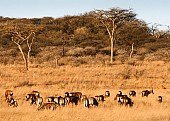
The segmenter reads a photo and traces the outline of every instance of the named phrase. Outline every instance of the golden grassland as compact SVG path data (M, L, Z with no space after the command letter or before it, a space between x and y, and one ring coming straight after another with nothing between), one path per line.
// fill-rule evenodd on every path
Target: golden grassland
M156 61L151 62L147 61L142 61L140 62L130 63L124 64L117 62L113 65L107 64L109 65L90 65L70 66L69 65L59 66L57 68L47 67L36 67L32 66L29 71L25 72L22 65L0 65L0 120L5 121L5 120L10 121L35 121L49 121L53 120L60 121L83 121L128 121L170 121L170 62ZM85 108L81 102L78 106L72 106L60 107L53 111L46 110L42 111L37 111L35 106L30 106L28 102L25 101L25 95L33 90L37 90L40 91L41 95L46 102L46 97L50 96L59 95L64 96L65 91L80 91L84 94L89 96L93 96L97 95L102 94L108 89L111 93L111 97L107 98L103 103L99 103L99 107L93 107L89 109ZM118 105L116 101L115 102L113 98L120 89L125 95L132 89L137 92L137 96L131 98L134 102L134 107L127 107ZM4 100L4 93L7 88L13 90L15 99L18 101L19 106L16 108L9 107ZM141 91L145 89L152 89L153 87L155 94L148 97L141 97ZM163 103L157 103L157 98L160 94L163 98Z

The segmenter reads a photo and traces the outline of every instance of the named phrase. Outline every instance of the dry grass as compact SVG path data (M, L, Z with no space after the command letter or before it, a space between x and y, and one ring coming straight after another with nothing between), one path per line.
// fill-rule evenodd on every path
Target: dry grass
M145 62L137 62L133 63L121 64L118 61L116 65L82 65L78 67L72 66L59 66L56 68L50 68L44 67L32 68L26 73L20 65L6 65L8 66L0 65L0 93L1 91L0 99L0 120L16 121L20 120L29 121L41 121L52 120L61 121L65 120L74 121L92 121L113 121L111 120L122 121L170 121L170 107L169 109L170 102L170 74L170 63L161 61L153 62L143 61ZM84 94L91 96L102 94L108 89L111 93L111 97L107 99L104 103L100 103L98 107L87 109L83 107L83 103L77 106L70 106L66 107L58 108L54 111L37 111L35 106L31 106L24 100L26 94L33 90L37 90L41 92L42 97L46 98L44 97L55 95L64 95L64 92L69 91L80 91ZM124 94L128 94L129 89L133 89L137 91L137 97L131 97L134 102L134 106L130 108L130 107L119 106L113 99L116 94L118 90L122 90ZM4 93L6 89L10 89L14 91L14 95L20 105L16 108L12 108L8 107L4 100ZM156 94L151 95L147 98L141 98L141 91L144 89L150 89L153 88ZM163 96L163 103L159 104L156 99L158 95Z

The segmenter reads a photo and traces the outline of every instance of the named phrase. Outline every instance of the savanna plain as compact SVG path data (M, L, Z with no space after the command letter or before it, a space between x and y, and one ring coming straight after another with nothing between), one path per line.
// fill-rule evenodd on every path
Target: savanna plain
M29 71L24 71L22 65L0 65L0 121L50 121L54 120L57 121L124 121L170 121L170 63L162 61L137 61L139 62L127 63L116 62L113 64L96 64L92 65L84 64L78 66L74 66L66 65L54 67L32 66L30 67ZM47 97L50 96L58 95L64 96L64 92L79 91L88 96L93 96L103 94L106 90L110 91L111 96L107 98L104 102L99 102L99 106L95 107L87 108L82 105L84 104L80 102L77 106L73 105L59 107L55 110L46 110L38 111L35 105L30 106L30 104L25 99L26 94L30 93L33 90L38 90L43 98L44 98L44 102L47 102ZM127 96L130 90L135 90L137 93L136 97L130 97L135 104L131 107L118 105L114 98L120 89ZM4 94L7 89L13 90L14 96L18 103L18 107L14 108L13 107L9 107L5 101ZM141 91L147 89L153 89L155 94L151 94L147 97L142 97ZM163 103L158 103L157 99L158 95L163 97Z

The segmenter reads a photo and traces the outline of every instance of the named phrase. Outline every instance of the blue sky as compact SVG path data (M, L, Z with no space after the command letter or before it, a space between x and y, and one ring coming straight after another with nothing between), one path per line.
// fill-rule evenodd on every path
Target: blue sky
M133 8L134 12L137 13L137 18L141 19L147 22L148 23L158 23L164 25L170 25L170 13L169 15L170 9L170 0L0 0L0 16L6 17L19 18L33 18L52 17L56 18L57 17L62 17L66 15L79 15L79 14L91 11L95 9L99 9L108 10L109 8L116 7L124 8L126 9Z

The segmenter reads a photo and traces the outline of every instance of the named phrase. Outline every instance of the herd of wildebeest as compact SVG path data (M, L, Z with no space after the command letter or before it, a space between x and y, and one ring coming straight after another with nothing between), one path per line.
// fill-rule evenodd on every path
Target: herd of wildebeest
M37 106L37 110L41 110L45 109L50 110L55 110L57 107L70 105L78 105L79 103L83 103L84 107L90 108L91 107L98 106L100 102L104 102L108 98L110 97L110 91L105 91L105 93L101 95L98 95L93 97L89 97L85 95L82 94L82 92L65 92L65 96L53 96L47 97L47 101L46 101L40 96L40 92L38 91L33 90L32 92L26 95L25 100L29 102L31 106L35 104ZM114 100L117 101L118 104L127 106L131 107L135 104L134 103L131 98L132 96L135 97L136 95L136 91L130 89L129 94L130 95L126 95L122 94L122 91L117 91L119 92L115 95ZM18 104L16 100L14 99L14 95L12 90L6 90L5 93L5 98L6 102L9 106L16 107L18 106ZM148 97L149 94L154 94L153 88L152 90L144 90L141 92L141 96L144 97ZM160 104L162 101L162 96L158 96L157 99Z

